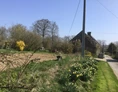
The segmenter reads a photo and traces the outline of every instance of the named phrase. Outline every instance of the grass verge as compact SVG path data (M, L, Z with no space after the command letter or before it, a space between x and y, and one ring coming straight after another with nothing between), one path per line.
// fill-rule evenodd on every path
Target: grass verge
M92 88L90 92L118 92L118 81L112 70L108 64L107 62L100 61L98 64L98 70L97 74L96 74L94 79L91 84L91 88Z

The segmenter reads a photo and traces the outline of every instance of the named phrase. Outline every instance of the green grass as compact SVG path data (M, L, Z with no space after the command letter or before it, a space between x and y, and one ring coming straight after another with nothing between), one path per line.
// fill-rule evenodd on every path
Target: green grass
M62 69L63 68L71 63L70 58L71 57L66 57L65 59L58 61L47 61L38 63L32 62L29 64L24 72L20 82L21 84L25 84L26 86L29 85L27 86L31 85L35 85L34 84L38 86L35 89L37 90L33 92L62 92L58 89L60 89L60 86L55 78L58 72L58 70ZM9 75L14 76L16 76L11 80L13 85L13 86L17 86L16 79L17 81L17 77L18 71L19 73L22 68L23 67L18 67L20 68L10 69L11 74ZM1 71L0 80L0 86L4 84L5 87L8 83L8 73L7 71L3 71L2 73ZM31 90L23 89L19 89L15 88L17 89L0 89L0 92L31 92Z
M0 53L18 53L18 51L11 49L0 49Z
M112 70L108 64L107 62L100 61L98 64L98 71L92 83L91 84L91 88L92 88L91 92L118 92L118 81Z
M62 60L58 61L47 61L38 63L32 62L29 64L27 68L24 72L22 78L21 76L21 81L18 82L22 84L24 83L26 86L33 85L37 85L34 89L35 91L33 92L63 92L62 89L63 85L60 85L58 80L59 80L60 77L59 76L61 75L62 71L67 70L70 66L71 65L75 62L78 62L75 60L78 60L78 57L75 57L71 55ZM112 70L109 66L107 62L103 62L102 61L98 62L98 70L93 80L90 85L89 82L87 85L91 86L87 88L90 88L90 92L118 92L118 81ZM10 80L12 81L14 86L18 86L17 85L16 81L18 72L22 69L22 67L18 67L20 68L11 69L12 72L11 77L12 75L14 79ZM1 86L3 82L3 84L7 84L8 83L7 78L7 71L2 71L0 75L0 86ZM0 92L31 92L31 90L23 89L10 89L5 91L5 89L0 89ZM82 92L86 92L82 89L84 91L79 91ZM83 85L79 85L80 87ZM73 90L72 92L74 92Z
M33 53L35 52L33 51L20 51L13 49L0 49L0 53L30 53L28 52ZM44 50L38 50L34 53L51 53L51 52Z

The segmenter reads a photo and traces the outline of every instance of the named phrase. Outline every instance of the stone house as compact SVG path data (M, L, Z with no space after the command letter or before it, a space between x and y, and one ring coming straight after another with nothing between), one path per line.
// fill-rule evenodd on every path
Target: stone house
M88 34L85 33L85 50L89 51L93 54L99 55L98 54L100 53L101 47L100 45L94 37L92 37L91 32L86 33ZM82 44L82 31L79 33L74 37L72 38L74 39L71 39L72 42L78 40L80 40Z

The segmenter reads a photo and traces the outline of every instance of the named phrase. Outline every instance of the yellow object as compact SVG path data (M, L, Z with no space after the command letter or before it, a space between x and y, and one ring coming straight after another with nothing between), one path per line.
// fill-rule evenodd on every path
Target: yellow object
M79 77L78 73L76 76L77 77Z
M20 41L22 40L18 41L17 40L16 45L20 50L21 51L23 51L25 47L25 45L24 41Z
M76 74L76 72L73 72L73 74Z

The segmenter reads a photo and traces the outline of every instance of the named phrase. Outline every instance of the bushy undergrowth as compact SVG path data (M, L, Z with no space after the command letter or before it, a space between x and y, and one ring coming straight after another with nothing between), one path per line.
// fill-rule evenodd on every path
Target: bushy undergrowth
M75 57L65 57L67 58L60 60L62 61L47 61L39 63L37 63L33 62L28 65L26 69L21 76L19 76L22 69L22 67L17 68L8 70L1 72L0 79L0 87L3 87L7 86L9 88L1 88L0 91L1 92L39 92L83 92L81 91L86 92L89 88L90 81L91 81L93 77L96 72L97 68L97 62L93 59L88 58L79 60ZM8 73L9 72L11 73ZM17 88L18 87L20 88Z
M73 64L67 69L63 70L65 71L59 71L61 72L60 75L61 73L59 80L60 85L63 85L62 92L82 92L83 89L84 92L87 91L89 88L89 84L91 80L92 80L94 75L95 75L97 68L97 62L93 59L87 58L89 59L85 59L78 61L77 61Z

